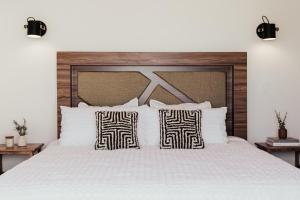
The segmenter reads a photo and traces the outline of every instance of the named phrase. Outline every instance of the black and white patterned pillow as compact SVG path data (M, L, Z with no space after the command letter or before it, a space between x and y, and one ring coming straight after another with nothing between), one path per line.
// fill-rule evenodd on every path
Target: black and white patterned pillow
M122 111L124 112L106 111L100 111L95 113L96 114L97 132L97 140L95 146L95 150L109 150L122 149L135 148L139 148L139 145L137 135L137 126L138 112L128 112Z
M159 110L160 122L160 148L163 149L204 149L204 142L201 135L201 110Z

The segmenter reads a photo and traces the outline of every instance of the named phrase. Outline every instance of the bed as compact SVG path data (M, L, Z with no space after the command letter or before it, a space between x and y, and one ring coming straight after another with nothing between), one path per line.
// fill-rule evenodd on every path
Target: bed
M204 149L198 150L163 150L155 146L146 146L139 149L129 149L113 151L95 151L93 146L62 146L59 140L53 142L42 152L5 173L0 178L0 198L16 200L21 199L107 199L152 199L173 199L195 199L230 200L239 199L264 200L288 199L295 200L300 199L300 170L266 153L255 148L246 141L247 135L247 57L246 53L105 53L59 52L57 60L58 110L58 140L60 136L60 125L61 117L60 106L76 107L80 101L92 105L116 105L121 104L138 95L140 104L147 104L150 99L157 99L170 104L185 102L200 102L208 100L216 107L224 106L228 107L226 125L228 136L228 144L206 144Z
M205 200L209 199L230 200L291 199L299 199L300 193L300 173L298 169L249 145L246 141L240 141L233 137L227 145L207 145L203 151L187 150L168 150L162 151L158 148L149 147L139 150L128 150L96 152L93 148L85 146L79 147L62 147L55 143L51 145L41 153L4 174L0 180L1 199L26 199L30 200L41 199L49 200L58 199L120 199L124 200L156 199L173 200L180 199Z

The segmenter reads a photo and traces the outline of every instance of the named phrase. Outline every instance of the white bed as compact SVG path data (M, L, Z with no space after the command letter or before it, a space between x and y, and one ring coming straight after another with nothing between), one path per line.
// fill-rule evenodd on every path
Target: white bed
M95 151L91 146L71 147L61 146L57 143L50 145L41 153L10 170L0 177L0 198L12 200L62 199L85 200L93 199L110 200L130 200L154 200L158 199L171 200L183 199L200 200L232 200L236 199L267 200L300 200L300 170L264 152L257 149L245 141L230 137L228 144L207 144L204 150L161 150L157 147L147 147L137 150Z

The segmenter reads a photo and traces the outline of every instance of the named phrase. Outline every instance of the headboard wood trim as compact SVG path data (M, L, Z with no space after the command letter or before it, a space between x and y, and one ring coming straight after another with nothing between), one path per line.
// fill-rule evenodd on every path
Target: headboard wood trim
M226 96L227 105L231 111L229 114L228 119L232 124L233 130L230 130L234 136L245 138L247 138L247 53L242 52L230 53L202 53L198 52L188 53L133 53L86 52L57 52L57 109L58 139L60 136L60 120L61 122L60 106L72 106L72 99L77 98L76 96L71 96L77 93L76 88L72 84L72 82L76 84L77 77L71 69L89 70L98 68L102 70L107 67L111 69L117 66L118 70L124 65L124 70L131 70L142 66L146 66L153 70L167 67L173 70L182 70L192 68L194 67L209 71L226 70L230 69L230 73L226 73L227 84L231 87L227 87Z

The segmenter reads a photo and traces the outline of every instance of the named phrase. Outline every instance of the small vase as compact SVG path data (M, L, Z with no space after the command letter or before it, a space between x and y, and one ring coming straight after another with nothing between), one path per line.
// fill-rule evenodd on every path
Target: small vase
M287 139L287 129L285 128L281 128L279 129L278 130L278 135L279 139Z
M18 140L18 145L19 147L23 147L27 145L26 136L20 136Z

